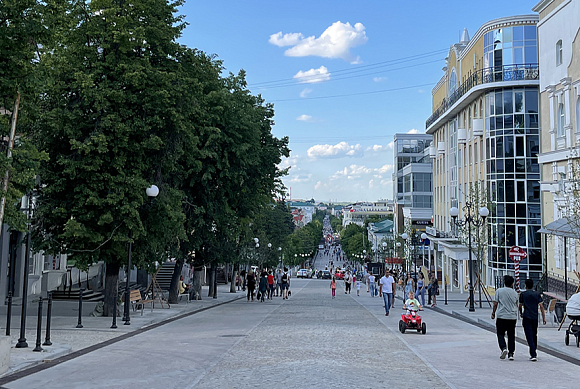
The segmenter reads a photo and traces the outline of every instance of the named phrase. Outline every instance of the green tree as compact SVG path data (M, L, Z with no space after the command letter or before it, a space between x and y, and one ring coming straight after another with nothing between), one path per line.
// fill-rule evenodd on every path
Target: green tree
M2 179L0 213L0 228L4 221L14 229L22 231L26 228L26 215L19 211L19 199L34 185L40 162L47 159L47 155L39 151L28 139L28 128L35 109L36 97L39 93L37 71L37 52L43 45L49 43L50 35L42 24L42 12L45 5L35 0L2 0L0 8L0 135L8 152L0 154L0 175Z
M183 49L176 41L185 25L180 16L174 16L181 1L169 3L163 0L67 2L59 0L48 0L51 10L46 20L55 37L54 44L47 45L41 57L41 74L45 81L40 103L40 113L35 123L35 137L40 149L50 154L50 161L42 165L42 187L38 211L40 229L37 238L37 245L49 252L68 253L81 269L101 259L106 262L105 314L113 313L119 268L127 260L127 243L133 240L136 257L142 266L165 260L176 241L185 238L183 229L182 194L172 186L169 177L183 152L181 148L182 140L192 136L186 131L187 123L179 103L185 88L179 82L180 65L178 59ZM160 195L152 206L148 208L145 191L152 183L160 187Z

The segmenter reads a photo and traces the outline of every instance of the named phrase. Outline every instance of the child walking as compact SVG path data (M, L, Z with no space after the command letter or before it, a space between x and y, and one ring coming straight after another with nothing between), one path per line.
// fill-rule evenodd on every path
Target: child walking
M357 296L361 295L360 294L360 280L357 280L356 283Z
M332 293L332 297L334 300L336 291L336 286L337 286L335 277L333 276L330 286Z

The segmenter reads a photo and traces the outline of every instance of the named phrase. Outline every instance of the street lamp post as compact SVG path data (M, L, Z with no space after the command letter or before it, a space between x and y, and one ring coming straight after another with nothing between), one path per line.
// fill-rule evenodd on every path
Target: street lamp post
M405 231L401 236L405 243L405 261L407 272L409 275L410 271L410 263L408 263L409 246L409 242L408 240L409 236Z
M421 235L423 256L422 260L422 264L424 267L425 263L425 242L427 238L427 234L426 233L422 233ZM428 272L429 274L430 272L430 267L429 265Z
M128 261L126 275L125 299L124 310L124 316L123 320L125 325L130 325L130 312L129 308L130 302L130 288L129 284L130 280L131 260L132 248L132 231L130 231L129 236ZM145 190L148 197L151 202L159 193L159 188L155 184ZM116 303L113 313L113 315L116 315Z
M479 227L484 225L486 219L489 214L489 210L485 207L481 207L479 210L480 219L471 215L473 205L470 203L466 203L465 207L467 211L464 220L458 221L459 209L456 207L452 207L449 211L454 223L459 227L467 226L468 234L469 265L469 312L475 312L474 301L473 269L472 252L471 226Z
M15 348L27 348L28 346L26 339L26 327L27 309L28 287L29 262L31 247L31 239L32 217L32 198L33 192L31 191L27 194L28 208L28 228L26 245L24 263L22 294L22 304L21 319L20 336L16 345Z

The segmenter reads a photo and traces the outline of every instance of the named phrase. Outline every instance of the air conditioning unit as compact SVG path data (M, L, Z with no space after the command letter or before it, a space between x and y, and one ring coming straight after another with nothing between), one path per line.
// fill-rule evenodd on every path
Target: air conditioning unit
M438 155L444 155L446 151L445 142L443 141L439 141L437 145Z
M458 143L461 144L465 144L467 139L467 133L466 129L458 129L457 131L457 135Z

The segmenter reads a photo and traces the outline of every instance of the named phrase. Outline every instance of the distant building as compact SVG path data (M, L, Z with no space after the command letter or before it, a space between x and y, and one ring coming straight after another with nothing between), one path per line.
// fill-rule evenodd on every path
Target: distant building
M308 202L289 201L287 203L293 215L295 224L297 227L301 227L307 224L312 221L313 216L316 210L315 204Z
M394 141L395 172L393 173L394 223L395 233L400 235L407 230L425 230L425 227L432 224L431 219L433 212L433 182L432 163L429 153L433 135L421 134L395 134Z
M343 207L343 220L342 224L345 228L348 224L354 223L362 227L363 227L366 220L369 216L386 216L392 213L388 205L387 200L379 200L376 202L364 202L354 203Z

